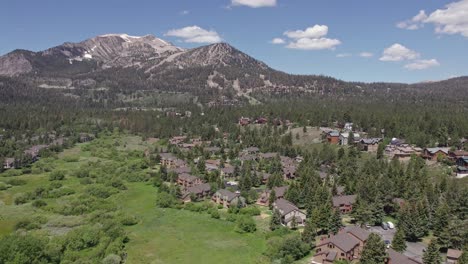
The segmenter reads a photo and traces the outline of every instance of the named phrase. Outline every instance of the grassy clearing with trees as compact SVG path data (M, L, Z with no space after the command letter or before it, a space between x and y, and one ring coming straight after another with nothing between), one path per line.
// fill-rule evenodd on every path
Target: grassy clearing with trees
M106 261L112 264L127 257L127 263L191 263L195 262L212 263L261 263L266 262L266 257L262 255L266 247L265 237L256 233L241 234L235 231L236 223L213 217L203 212L198 213L186 210L164 209L155 207L157 189L152 185L150 172L154 169L145 162L142 150L149 146L138 138L115 134L105 136L90 143L80 144L54 157L41 160L32 165L30 174L15 173L11 171L1 174L0 180L8 189L0 191L0 252L9 252L0 257L0 263L11 261L13 257L21 259L20 263L29 263L34 260L52 263L82 261ZM17 252L7 244L22 244L21 248L35 248L29 252ZM21 235L26 231L27 236ZM22 174L17 176L7 175Z

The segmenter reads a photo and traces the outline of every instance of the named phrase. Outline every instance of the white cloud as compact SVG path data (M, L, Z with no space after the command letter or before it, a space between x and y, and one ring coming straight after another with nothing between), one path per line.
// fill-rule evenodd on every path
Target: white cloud
M393 61L412 60L417 58L421 55L420 54L414 51L409 49L402 45L397 43L396 43L391 46L385 49L381 58L379 59L382 61Z
M268 7L272 7L276 6L277 3L276 0L231 0L232 7L233 6L247 6L253 8Z
M187 15L191 12L188 10L184 10L180 12L180 15Z
M190 26L179 29L170 30L164 35L171 36L181 38L186 42L191 43L214 43L221 42L222 39L216 31L210 30L206 30L198 26Z
M284 39L280 38L275 38L270 42L273 44L282 44L286 43Z
M435 27L435 32L439 34L460 34L463 36L468 38L468 0L460 0L462 1L454 2L448 4L442 9L438 9L428 15L422 10L415 16L412 19L397 23L396 26L400 28L411 30L415 30L421 28L425 24L433 24Z
M374 56L374 54L370 52L361 52L359 55L360 57L369 58Z
M445 9L439 9L430 14L424 21L426 23L431 23L435 25L435 29L436 33L443 34L460 34L468 38L468 0L461 0L463 1L455 2L451 3L445 6Z
M339 53L341 54L337 54L336 57L339 58L351 57L353 55L350 53Z
M303 38L290 42L286 47L292 49L313 50L332 49L336 48L334 47L341 44L341 43L338 39L320 38Z
M416 30L423 26L423 22L427 19L427 16L424 10L420 10L418 14L411 19L397 23L396 27L409 30Z
M335 39L325 38L328 33L328 26L324 25L315 25L304 30L287 31L282 34L289 38L289 43L285 47L292 49L313 50L332 49L341 44L341 40Z
M413 70L421 70L437 66L441 65L440 64L436 59L432 59L428 60L417 60L404 66L406 69Z
M319 38L327 35L328 33L328 26L324 25L315 25L312 27L310 27L305 30L287 31L283 34L290 38L296 39L307 38Z

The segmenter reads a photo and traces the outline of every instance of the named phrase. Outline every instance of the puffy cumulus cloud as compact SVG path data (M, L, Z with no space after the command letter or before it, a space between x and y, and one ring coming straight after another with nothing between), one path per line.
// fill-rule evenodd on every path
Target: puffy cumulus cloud
M222 39L216 31L210 30L206 30L198 26L190 26L182 28L169 30L165 35L170 36L181 38L184 42L193 43L214 43L221 42Z
M463 1L455 2L451 3L445 6L445 9L439 9L430 14L424 21L426 23L431 23L435 25L435 29L436 33L443 34L460 34L464 36L464 37L468 37L468 0L461 0Z
M411 19L397 23L396 26L400 28L411 30L415 30L421 28L425 24L433 24L435 27L435 32L439 34L460 34L463 36L468 38L468 0L460 0L462 1L454 2L447 4L443 9L438 9L428 15L426 13L424 10L419 11L419 13Z
M307 38L319 38L327 35L328 33L328 26L324 25L315 25L312 27L310 27L305 30L287 31L283 34L290 38L296 39Z
M341 42L340 41L336 39L322 38L313 39L309 38L302 38L295 41L291 42L286 47L292 49L313 50L332 49L336 48L334 47L341 44Z
M379 59L382 61L395 61L412 60L417 58L421 55L420 54L414 51L409 49L402 45L397 43L396 43L391 46L385 49L384 49L382 57Z
M396 27L397 26L399 28L411 30L416 30L423 26L424 21L427 19L427 15L424 10L420 10L418 14L411 19L397 23Z
M276 6L277 2L276 0L231 0L232 7L233 6L247 6L253 8L268 7L272 7Z
M278 44L276 45L280 44L284 44L286 43L284 39L280 38L275 38L270 42L273 44Z
M406 69L413 70L422 70L440 65L440 63L435 59L430 59L428 60L417 60L404 66Z
M365 58L369 58L374 56L374 54L370 52L363 52L359 53L359 56Z
M315 25L304 30L287 31L283 33L289 39L289 43L285 47L292 49L311 50L334 49L336 46L341 44L341 40L328 38L326 36L328 33L328 26L324 25Z
M350 57L353 55L350 53L340 53L336 55L337 58L341 58Z
M179 13L179 14L184 16L190 14L190 11L188 10L184 10Z

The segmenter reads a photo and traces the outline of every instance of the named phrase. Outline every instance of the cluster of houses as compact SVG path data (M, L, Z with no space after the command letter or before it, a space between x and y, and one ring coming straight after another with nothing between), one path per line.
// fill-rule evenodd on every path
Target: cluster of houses
M39 158L42 150L57 146L63 146L68 138L62 137L56 137L53 133L47 136L53 140L48 144L42 144L34 145L23 151L23 154L31 158L31 162L36 162ZM17 164L17 160L12 157L8 157L4 159L3 169L11 169L15 168ZM78 138L79 142L87 142L94 139L94 135L87 133L80 133ZM39 140L39 136L36 136L30 139L35 141Z
M253 118L247 117L241 117L240 119L239 117L238 123L240 126L244 126L252 124L267 124L268 122L268 118L264 117ZM272 120L272 124L278 126L284 125L288 126L292 125L291 121L289 120L282 120L278 118L276 118Z
M316 253L314 256L312 263L317 264L331 264L337 261L347 261L351 262L360 259L362 253L368 239L370 232L359 227L355 226L350 226L341 230L337 234L320 240L316 246ZM387 249L388 257L386 264L423 264L420 261L406 256L391 249Z
M321 127L322 137L324 141L330 144L339 145L344 146L353 144L358 146L360 150L365 151L372 152L376 152L379 144L382 140L382 138L365 138L363 137L365 133L361 132L353 132L353 123L345 123L342 129L337 129L325 127Z

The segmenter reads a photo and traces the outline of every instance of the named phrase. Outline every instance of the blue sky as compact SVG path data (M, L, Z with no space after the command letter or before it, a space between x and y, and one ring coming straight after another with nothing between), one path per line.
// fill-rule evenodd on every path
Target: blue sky
M196 47L218 41L225 41L276 69L295 74L323 74L350 81L378 81L411 82L446 79L455 76L468 75L468 0L394 0L390 1L358 0L349 1L337 0L153 0L74 1L52 0L5 0L0 3L0 54L5 54L17 48L39 51L68 41L77 42L97 35L109 33L127 33L131 35L141 35L152 34L186 48ZM275 42L282 44L272 44L273 38L281 38Z

